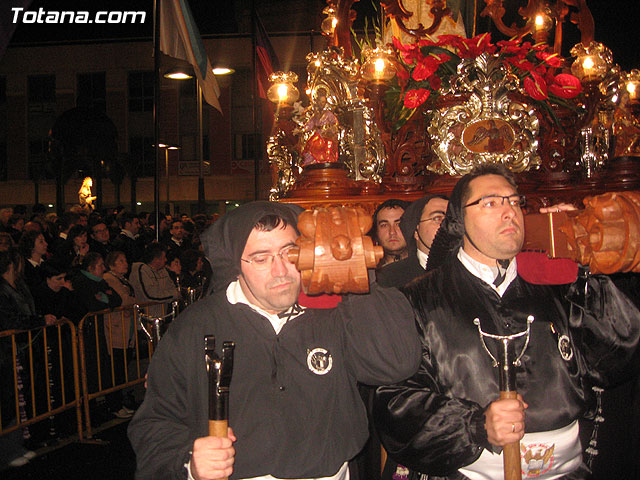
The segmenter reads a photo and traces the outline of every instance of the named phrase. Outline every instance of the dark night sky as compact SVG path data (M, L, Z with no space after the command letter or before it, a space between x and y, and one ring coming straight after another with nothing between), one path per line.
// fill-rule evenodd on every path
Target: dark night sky
M12 40L11 44L19 44L46 41L61 42L85 39L138 38L150 38L152 34L152 16L153 0L33 0L28 10L36 10L41 7L46 10L86 10L93 12L100 10L145 10L147 14L146 24L133 26L129 25L48 25L22 24L18 26ZM602 42L613 51L614 61L620 64L623 69L640 68L640 40L636 37L640 23L640 7L637 0L589 0L588 4L595 19L595 35L596 41ZM202 34L238 33L238 26L236 20L239 2L228 0L188 0ZM5 28L12 17L11 6L23 4L25 0L0 0L0 30ZM370 10L366 6L372 0L361 0L353 6L360 11ZM568 39L577 40L578 31L570 24L567 28ZM258 10L270 0L255 0ZM276 4L286 5L285 0L272 0ZM506 7L515 0L505 0ZM311 25L310 28L318 29L320 25ZM316 2L308 2L316 7ZM269 31L268 21L265 25Z

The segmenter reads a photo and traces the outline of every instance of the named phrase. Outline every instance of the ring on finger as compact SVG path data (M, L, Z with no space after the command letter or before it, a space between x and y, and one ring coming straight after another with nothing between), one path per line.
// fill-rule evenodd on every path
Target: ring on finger
M512 433L515 433L516 426L515 423L512 423Z

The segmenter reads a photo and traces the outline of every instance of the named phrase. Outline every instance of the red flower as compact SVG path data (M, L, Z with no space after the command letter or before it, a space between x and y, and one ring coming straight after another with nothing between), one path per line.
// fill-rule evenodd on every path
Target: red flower
M428 78L435 73L438 68L439 64L437 60L433 57L429 55L430 56L425 57L418 61L418 62L412 73L412 78L419 82L424 80Z
M413 109L418 107L424 103L428 98L431 92L427 89L414 89L407 92L404 98L404 105L406 108Z
M546 52L536 52L536 57L541 60L545 63L550 67L555 68L559 68L563 66L563 61L561 57L556 53L550 54Z
M452 47L456 49L460 48L464 39L459 35L439 35L437 45L443 47Z
M505 60L513 65L520 70L524 70L529 72L535 70L536 66L531 62L523 58L515 57L506 57Z
M529 76L524 79L524 88L528 95L535 100L544 100L548 98L547 85L544 79L540 75L533 71L531 71Z
M549 85L549 92L554 95L566 99L570 99L575 97L582 92L582 88L579 79L571 74L560 74L554 77L554 83Z
M439 90L442 84L441 78L435 74L428 78L431 89L435 91Z
M396 73L399 80L405 83L409 80L410 76L409 72L403 67L398 63L396 66Z
M392 37L392 42L395 48L399 51L402 58L408 65L414 64L416 60L423 58L423 56L417 44L411 44L403 45L400 40L395 37Z
M460 58L474 58L479 56L484 53L494 54L496 50L496 46L490 43L491 41L490 33L485 33L469 39L461 39L460 45L458 47Z

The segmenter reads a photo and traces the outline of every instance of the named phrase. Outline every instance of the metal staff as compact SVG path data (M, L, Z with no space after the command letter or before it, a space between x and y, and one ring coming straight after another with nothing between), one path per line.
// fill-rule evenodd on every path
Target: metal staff
M474 318L474 323L478 328L482 344L485 350L493 360L493 366L499 368L499 377L500 399L517 399L515 371L515 367L520 366L522 357L527 348L530 338L530 326L534 319L532 315L527 316L527 328L525 331L506 336L493 335L482 331L479 318ZM517 441L503 446L503 458L504 480L522 480L520 449L520 442ZM498 358L494 357L486 345L485 341L485 337L499 341L500 346ZM518 356L516 358L513 340L525 336L525 342L523 347Z
M235 346L234 342L230 341L223 342L222 355L222 359L219 358L215 351L215 337L207 334L204 338L205 348L205 359L209 383L209 435L220 437L227 437L228 423L228 404L229 388L231 380L233 368L233 353Z

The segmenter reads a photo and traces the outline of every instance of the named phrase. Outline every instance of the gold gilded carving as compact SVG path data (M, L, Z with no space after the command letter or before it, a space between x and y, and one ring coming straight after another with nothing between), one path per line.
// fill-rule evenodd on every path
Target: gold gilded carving
M434 110L427 129L437 158L428 165L428 169L439 174L464 175L477 165L488 163L501 163L515 173L539 167L540 159L537 151L538 145L539 122L535 109L523 101L516 100L519 80L495 56L484 54L476 58L464 60L458 67L457 76L452 79L449 94L460 98L460 104L451 106L450 102L445 106Z

